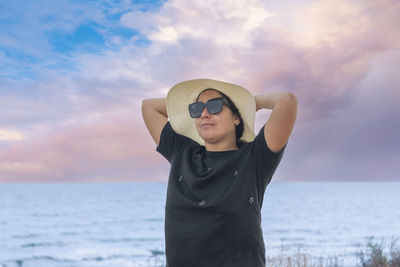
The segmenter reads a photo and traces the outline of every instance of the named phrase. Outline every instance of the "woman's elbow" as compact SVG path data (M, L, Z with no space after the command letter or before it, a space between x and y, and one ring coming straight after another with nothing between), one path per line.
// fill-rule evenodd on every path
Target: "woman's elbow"
M287 104L293 105L297 106L297 102L298 102L296 95L290 92L287 92L280 100Z
M288 92L287 95L287 97L289 100L294 102L297 103L297 98L295 94L290 92Z

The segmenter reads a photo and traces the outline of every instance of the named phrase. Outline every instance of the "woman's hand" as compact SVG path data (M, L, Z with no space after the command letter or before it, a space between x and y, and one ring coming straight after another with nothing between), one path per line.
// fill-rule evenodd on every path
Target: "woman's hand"
M256 112L262 108L259 106L258 96L254 96L256 105Z

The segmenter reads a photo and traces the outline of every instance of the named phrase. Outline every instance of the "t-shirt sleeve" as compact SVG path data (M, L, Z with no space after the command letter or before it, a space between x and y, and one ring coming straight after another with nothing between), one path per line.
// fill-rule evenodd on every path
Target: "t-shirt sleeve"
M163 155L170 163L175 154L183 147L185 143L190 142L191 139L185 136L176 133L173 129L170 123L170 121L168 121L164 127L161 133L160 138L160 142L156 149L156 151Z
M254 141L254 154L256 163L257 173L258 173L257 177L264 186L268 185L280 162L284 153L287 143L285 145L280 151L276 152L271 151L267 145L265 139L264 130L265 124L259 132Z

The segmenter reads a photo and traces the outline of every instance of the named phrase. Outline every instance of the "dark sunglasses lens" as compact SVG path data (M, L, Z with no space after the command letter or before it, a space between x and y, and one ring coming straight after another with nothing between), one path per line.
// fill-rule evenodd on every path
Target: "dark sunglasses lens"
M216 114L222 111L223 101L221 100L214 100L206 103L206 105L208 112L212 114Z
M196 102L189 105L189 112L191 117L194 118L200 117L202 112L204 108L204 103L198 102Z
M223 103L223 99L217 99L215 100L211 100L209 101L205 104L201 102L197 102L193 103L188 106L190 115L192 118L196 118L200 117L204 109L204 107L206 107L209 113L212 114L216 114L222 111Z

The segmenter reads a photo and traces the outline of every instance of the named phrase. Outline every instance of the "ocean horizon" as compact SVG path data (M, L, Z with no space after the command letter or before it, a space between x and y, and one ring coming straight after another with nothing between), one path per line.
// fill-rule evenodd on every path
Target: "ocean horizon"
M160 266L165 260L164 235L164 217L167 182L134 182L130 183L0 183L0 267L23 266L59 267L64 266ZM373 236L377 241L400 237L400 209L400 182L376 182L334 181L324 182L296 181L290 182L272 181L265 192L262 210L262 228L267 257L293 253L300 251L314 256L330 257L336 255L344 261L345 266L355 266L356 252Z

